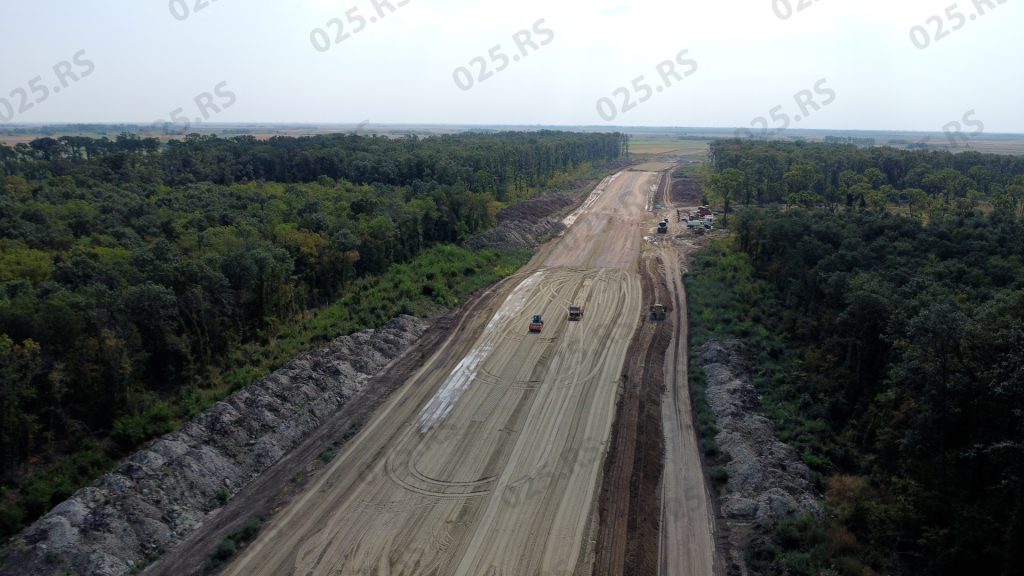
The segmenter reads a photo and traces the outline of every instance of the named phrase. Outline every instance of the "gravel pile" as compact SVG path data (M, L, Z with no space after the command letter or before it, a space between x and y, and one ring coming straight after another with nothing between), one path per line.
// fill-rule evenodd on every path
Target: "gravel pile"
M746 574L742 553L754 533L752 527L770 525L794 514L807 513L817 516L821 514L819 498L814 489L812 474L793 447L778 440L775 435L773 423L757 413L758 397L745 364L741 344L735 341L711 341L700 347L697 354L707 381L706 393L709 405L715 417L718 431L715 440L726 461L727 481L719 491L719 505L730 535L731 573Z

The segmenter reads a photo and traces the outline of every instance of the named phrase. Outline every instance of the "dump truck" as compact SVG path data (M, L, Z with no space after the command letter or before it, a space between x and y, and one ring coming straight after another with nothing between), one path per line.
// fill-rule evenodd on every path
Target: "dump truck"
M532 320L529 326L529 332L541 332L543 328L544 323L540 314L536 314L532 316Z
M570 306L568 309L568 321L578 321L582 319L583 315L583 308L579 306Z
M650 315L652 320L664 320L666 317L666 309L664 305L659 303L657 303L650 306Z

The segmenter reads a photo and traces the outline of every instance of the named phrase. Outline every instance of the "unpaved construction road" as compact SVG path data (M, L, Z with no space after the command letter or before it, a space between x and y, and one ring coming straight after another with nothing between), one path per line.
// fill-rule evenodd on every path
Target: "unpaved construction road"
M422 358L422 364L316 478L281 510L223 573L232 575L587 576L646 574L705 576L722 573L715 554L713 517L690 410L686 372L686 303L680 270L694 244L685 238L653 234L656 220L674 213L667 174L632 170L605 179L578 210L566 218L566 233L544 246L524 270L492 291L453 327L453 333ZM648 321L645 307L656 299L668 304L671 316L663 324ZM542 314L546 324L539 335L527 332L532 314ZM567 321L568 305L584 306L582 322Z
M725 571L724 564L716 554L715 537L715 517L707 482L707 477L700 463L701 449L694 423L688 378L688 338L687 303L680 262L689 252L672 245L661 250L673 311L674 337L668 348L664 362L666 388L661 407L666 440L664 473L662 483L662 517L659 547L659 574L663 576L686 575L722 575Z
M635 335L627 360L623 391L613 433L614 443L606 465L600 501L601 516L593 576L653 575L672 576L724 576L725 566L716 548L716 522L692 412L687 369L688 357L687 302L683 277L690 255L709 240L712 234L685 232L676 221L677 212L685 214L694 207L691 195L675 195L670 171L666 171L657 194L649 201L654 213L650 223L668 217L671 233L647 235L641 255L641 272L646 299L664 304L669 312L664 322L645 322ZM683 190L700 190L698 183L687 179L677 187Z
M643 315L641 282L637 265L650 215L646 210L658 173L624 171L604 181L578 211L567 218L572 224L562 237L548 244L496 301L492 315L471 319L397 391L311 485L273 518L260 535L224 573L234 575L550 575L589 574L596 520L596 497L612 425L626 351ZM571 303L586 307L582 322L568 322L566 309ZM540 313L547 322L539 335L527 332L531 315ZM468 350L463 354L445 353L451 349Z

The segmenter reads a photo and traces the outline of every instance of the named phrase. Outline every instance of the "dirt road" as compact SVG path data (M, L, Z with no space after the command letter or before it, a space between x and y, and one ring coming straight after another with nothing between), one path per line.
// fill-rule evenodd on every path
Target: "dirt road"
M642 314L641 284L637 269L647 205L656 173L624 172L602 182L581 209L567 219L572 224L562 237L543 248L494 313L450 338L468 352L458 357L438 352L384 405L315 482L270 521L261 534L224 573L238 575L546 575L588 573L595 497L614 415L620 375L626 351ZM539 335L526 331L531 314L542 313L547 324ZM582 322L567 322L566 309L572 303L586 307Z
M687 303L681 263L695 248L689 240L678 240L660 245L659 250L670 295L675 333L664 360L664 368L666 387L661 407L665 439L665 463L662 481L662 517L659 546L659 574L663 576L718 576L724 574L724 564L716 554L714 511L701 462L701 449L694 425L688 381L688 334ZM672 187L669 181L664 200L666 211L674 214L677 208L685 214L690 207L674 205L669 193Z
M648 229L665 216L670 219L669 233L646 235L641 260L641 272L646 299L664 304L669 312L665 321L646 320L636 333L627 360L624 386L613 431L614 442L606 464L599 504L601 512L593 576L651 575L678 576L723 576L724 568L715 548L715 520L701 460L700 446L693 424L687 374L687 305L682 273L689 256L709 239L709 235L687 232L676 219L676 208L684 212L695 198L693 194L674 194L678 191L701 193L698 185L692 180L683 181L676 191L668 169L655 195L649 199Z

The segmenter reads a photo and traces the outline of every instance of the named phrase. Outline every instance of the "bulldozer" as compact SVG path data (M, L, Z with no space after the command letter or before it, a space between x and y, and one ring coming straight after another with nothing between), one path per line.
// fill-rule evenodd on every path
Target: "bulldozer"
M657 303L650 306L650 316L652 320L665 320L666 316L666 308L663 304Z
M544 324L541 314L536 314L532 316L532 320L529 326L529 331L538 333L542 331Z
M583 308L580 306L570 306L568 309L568 321L580 321L583 316Z

